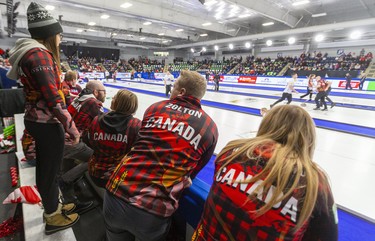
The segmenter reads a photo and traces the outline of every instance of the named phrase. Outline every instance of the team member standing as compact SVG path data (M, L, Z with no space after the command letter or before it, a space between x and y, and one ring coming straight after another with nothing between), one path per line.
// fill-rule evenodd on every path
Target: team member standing
M352 88L351 83L352 77L349 72L348 74L347 72L346 77L346 85L345 89L351 88L349 89L352 90Z
M220 75L221 74L217 73L214 75L214 79L215 89L213 90L218 91L219 91L220 79Z
M286 86L283 92L282 97L272 104L270 105L270 109L278 103L286 99L288 100L287 104L290 104L292 100L292 92L299 93L295 90L294 85L295 81L296 82L298 76L297 73L293 73L292 75L292 79L288 81Z
M316 108L313 109L315 110L319 110L322 105L324 106L324 109L321 110L324 111L328 110L327 107L327 105L325 101L326 95L326 87L327 85L325 81L319 76L316 77L317 85L317 90L318 92L315 98Z
M138 100L136 94L124 89L118 91L116 95L113 98L111 105L111 109L112 111L100 116L95 117L89 128L86 142L90 148L94 149L94 153L89 161L89 173L94 183L98 186L104 188L112 172L124 156L125 154L129 152L137 137L138 132L141 125L141 121L133 116L138 107Z
M31 2L27 10L28 28L32 39L21 39L17 40L16 45L10 52L10 62L13 67L8 73L8 77L12 79L20 79L24 86L25 100L26 98L24 120L26 129L35 141L36 153L36 185L41 196L44 209L44 215L46 222L45 233L50 234L66 228L70 227L78 221L79 217L76 213L68 214L75 208L74 204L63 205L59 203L59 193L56 179L59 171L63 156L65 131L69 136L73 143L78 143L80 135L70 115L66 109L62 93L59 93L60 81L60 67L59 46L61 39L62 28L59 22L55 20L47 10L35 2Z
M361 77L359 85L359 89L362 90L363 88L363 86L367 76L364 70L361 75Z
M256 137L251 139L243 139L232 141L221 151L215 162L215 172L214 182L208 195L200 222L193 236L193 241L212 241L217 240L240 241L253 241L313 240L328 241L334 241L338 240L337 213L336 208L327 178L324 173L313 160L315 145L315 126L311 117L302 107L285 105L273 108L263 118Z
M136 239L151 241L164 240L168 232L172 215L177 209L179 199L184 189L191 185L191 181L210 159L214 151L218 137L218 131L215 123L201 108L200 101L206 92L207 82L199 73L192 71L181 71L181 75L176 81L169 100L161 101L150 106L145 112L138 139L131 150L120 163L113 173L106 187L107 191L104 198L104 214L106 225L107 241L122 240L132 240Z
M308 95L309 95L309 101L312 101L313 88L314 84L313 81L315 77L315 75L314 74L310 74L308 78L308 82L307 91L305 95L300 96L301 100L302 99Z
M331 108L332 108L337 104L333 102L329 97L329 95L332 89L331 87L332 83L332 81L325 80L327 81L325 81L326 84L325 93L326 91L325 95L325 99L327 99L331 104Z
M164 85L166 89L166 95L168 98L168 96L171 92L172 84L174 80L174 77L168 70L165 74L163 81L164 81Z

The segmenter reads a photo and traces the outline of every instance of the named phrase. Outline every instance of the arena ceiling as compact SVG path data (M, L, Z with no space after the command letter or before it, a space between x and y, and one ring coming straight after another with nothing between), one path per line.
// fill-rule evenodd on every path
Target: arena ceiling
M128 46L147 48L173 48L177 49L219 44L223 45L232 42L239 44L249 40L254 45L265 45L266 39L273 39L274 43L281 44L287 44L287 38L291 36L296 37L296 43L307 43L320 33L324 34L326 41L346 40L351 32L357 30L363 39L375 39L375 1L371 0L204 0L98 0L50 0L46 1L36 1L45 6L49 5L55 8L49 11L62 21L65 41L86 42L110 41ZM27 33L26 9L31 0L20 0L17 37ZM1 6L3 23L6 27L6 8ZM268 27L263 25L269 23Z

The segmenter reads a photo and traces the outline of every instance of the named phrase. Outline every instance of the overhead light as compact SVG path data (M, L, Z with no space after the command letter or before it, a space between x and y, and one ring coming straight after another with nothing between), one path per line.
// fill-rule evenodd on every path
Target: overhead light
M288 42L290 45L295 43L296 41L297 40L293 37L290 37L288 40Z
M234 48L233 44L229 44L229 49L233 50L232 49Z
M117 33L112 33L112 36L117 36Z
M207 23L203 23L202 26L208 26L213 24L210 22L205 22Z
M196 51L192 48L191 47L191 52L194 53Z
M94 22L89 22L88 24L89 26L93 26L97 24Z
M323 41L325 37L323 36L325 35L319 34L315 36L315 41L319 42Z
M362 34L360 31L354 31L350 34L350 38L353 39L357 39L361 38Z
M201 37L208 36L208 34L206 33L202 34L200 34Z
M318 17L326 16L328 14L324 12L325 13L312 14L311 16L315 18Z
M129 37L133 37L135 35L129 34L126 35Z
M170 41L166 40L163 40L162 43L168 43Z
M94 32L98 32L96 30L92 29L88 29L87 31Z
M55 9L55 7L51 5L46 5L45 8L46 10L51 11Z
M274 25L274 22L267 22L262 24L264 26L269 26Z
M140 40L145 40L147 38L145 37L140 37Z
M252 15L250 14L241 14L243 15L239 15L238 18L244 18L249 17Z
M83 32L83 29L77 29L76 32L80 32L79 33Z
M110 16L106 14L102 14L104 15L101 15L101 19L108 19Z
M291 4L294 6L298 6L303 5L311 2L308 0L303 0L301 1L297 1Z
M147 25L145 26L150 25L153 23L149 21L145 22L144 21L143 25Z
M164 36L166 34L162 33L157 34L160 36Z
M251 46L252 45L248 42L246 42L245 45L246 48L250 48Z
M119 7L126 8L130 7L134 4L126 2L121 5L119 5L121 6Z
M206 52L206 48L204 47L202 47L202 52Z
M235 29L231 29L227 30L227 32L233 32L237 30Z
M214 0L210 0L212 1L208 1L204 3L205 6L209 6L214 4L218 1Z
M266 43L267 46L272 46L273 43L272 40L267 40Z
M185 30L181 29L178 29L174 31L178 32L183 32Z
M218 51L219 49L219 48L216 44L214 47L215 51Z

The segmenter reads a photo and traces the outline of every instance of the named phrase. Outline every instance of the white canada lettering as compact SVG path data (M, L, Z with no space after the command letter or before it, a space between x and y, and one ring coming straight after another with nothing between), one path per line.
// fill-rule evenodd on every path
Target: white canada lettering
M267 191L267 193L264 197L264 188L258 188L260 184L262 184L264 180L259 180L254 183L247 183L253 176L242 171L233 168L227 169L225 166L216 176L215 181L220 184L224 184L230 186L234 188L238 188L239 192L248 195L256 194L257 199L265 203L269 203L274 194L276 187L272 185ZM276 209L282 208L280 212L283 216L289 215L291 219L295 224L297 220L298 206L298 201L295 197L291 196L288 200L283 206L281 201L273 205L273 208ZM284 194L280 192L278 199L282 197Z
M193 127L187 124L182 122L178 122L169 118L164 119L163 117L158 117L156 120L154 117L150 117L145 126L145 128L153 128L155 127L161 129L165 129L174 133L177 133L178 135L183 137L186 141L190 141L189 144L194 147L195 150L197 150L202 137Z
M98 141L108 141L123 142L128 143L127 135L126 135L119 133L118 134L106 133L103 134L103 133L94 132L93 135L93 140Z

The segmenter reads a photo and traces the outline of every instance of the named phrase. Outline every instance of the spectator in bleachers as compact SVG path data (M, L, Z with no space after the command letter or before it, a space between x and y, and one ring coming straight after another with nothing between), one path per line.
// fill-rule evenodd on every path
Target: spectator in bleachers
M25 108L25 127L35 141L36 151L36 184L41 197L44 209L44 217L46 221L45 232L48 235L67 228L75 224L79 218L78 214L74 213L75 205L71 204L63 205L59 203L59 193L58 186L56 181L62 160L64 147L65 131L74 143L78 143L80 136L78 131L68 111L66 110L62 94L59 93L60 77L60 69L59 46L63 30L59 22L54 19L44 7L32 1L27 9L28 25L28 29L31 35L31 39L18 39L15 46L10 52L10 61L13 67L8 73L8 77L12 79L20 79L24 87L26 101ZM23 74L19 75L22 70Z
M215 161L215 170L214 181L207 198L201 219L192 238L193 241L214 240L228 240L232 241L249 240L313 240L338 241L337 210L327 176L313 160L316 139L315 126L313 121L308 112L299 106L285 105L276 107L268 112L263 118L255 138L234 140L227 144L217 157Z
M75 71L70 70L66 72L64 81L68 84L70 91L71 100L72 100L77 97L82 90L82 89L78 84L77 86L78 73ZM67 106L71 104L69 103L67 103Z
M190 71L182 71L180 76L176 81L170 99L153 104L146 110L139 133L139 138L131 150L115 169L106 186L107 190L104 197L104 206L103 211L106 224L106 237L108 241L119 240L165 240L171 223L171 217L178 207L178 203L183 191L191 185L191 181L206 164L212 156L218 137L218 133L216 125L210 117L202 110L200 102L206 91L206 80L199 73Z
M113 98L111 105L111 111L103 115L95 117L89 128L87 138L84 137L85 141L94 151L94 153L89 162L89 173L92 180L98 187L104 188L112 172L121 160L130 150L137 138L138 132L141 125L141 121L133 116L137 110L138 106L138 100L136 94L124 89L118 91L116 95Z

